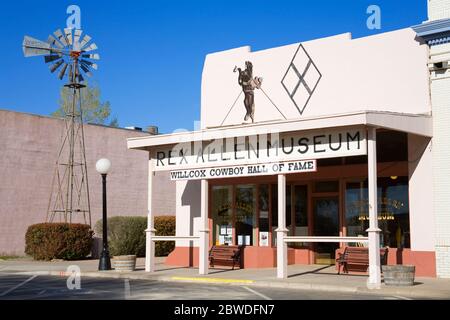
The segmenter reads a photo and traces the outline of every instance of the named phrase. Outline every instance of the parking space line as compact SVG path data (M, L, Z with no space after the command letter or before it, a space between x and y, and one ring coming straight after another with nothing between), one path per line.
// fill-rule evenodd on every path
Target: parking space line
M253 280L235 279L216 278L198 277L188 277L174 276L170 278L172 279L170 280L176 280L196 282L211 283L229 283L227 284L234 283L245 283L249 284L254 282Z
M257 295L266 300L272 300L271 298L261 293L257 292L257 291L245 286L242 287L244 288L250 292Z
M126 300L131 299L130 287L130 283L129 279L124 279L124 286L125 298Z
M406 297L395 295L397 296L392 296L398 299L405 300L413 300L413 299Z
M37 275L35 275L31 277L17 285L12 288L9 289L1 294L0 293L0 297L6 296L8 294L15 290L24 285L30 281L37 277Z

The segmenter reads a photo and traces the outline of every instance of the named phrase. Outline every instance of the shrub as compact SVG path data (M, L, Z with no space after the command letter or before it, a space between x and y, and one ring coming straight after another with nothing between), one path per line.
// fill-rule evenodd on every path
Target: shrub
M129 255L133 254L141 257L145 255L145 250L146 238L145 231L147 228L147 217L131 216L115 216L117 217L108 218L108 242L110 254L113 256L118 255ZM175 216L160 216L155 218L155 229L157 230L156 235L175 235ZM167 256L174 248L174 242L162 242L158 241L155 246L156 256ZM102 220L98 220L95 226L95 233L102 237Z
M158 216L154 218L155 227L157 236L175 236L175 228L176 224L175 216ZM155 256L167 256L170 252L174 250L175 246L175 241L158 241L155 245Z
M147 225L147 217L132 217L116 216L108 219L108 239L109 251L112 256L123 255L130 255L145 256L145 232ZM102 237L102 220L99 220L95 226L95 233Z
M93 240L93 233L89 225L81 224L55 223L42 223L29 226L25 236L26 247L25 248L25 253L32 256L35 260L45 260L60 259L71 260L82 259L89 255L91 251Z

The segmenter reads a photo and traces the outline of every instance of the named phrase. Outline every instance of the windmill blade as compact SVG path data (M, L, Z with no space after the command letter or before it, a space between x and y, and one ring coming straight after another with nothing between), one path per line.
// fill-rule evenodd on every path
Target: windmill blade
M81 63L89 66L93 68L94 70L98 70L98 65L90 61L82 59L81 62Z
M82 50L92 38L88 35L86 34L83 38L80 44L80 50Z
M44 55L48 54L47 55L52 53L52 49L48 43L44 42L28 36L25 36L23 42L23 48L24 56L26 57Z
M48 55L44 57L45 59L45 63L47 63L52 62L61 58L63 58L59 55Z
M61 30L62 29L59 29L55 31L54 34L57 40L58 40L62 43L65 48L66 46L67 48L68 44L64 35Z
M84 78L81 74L80 72L78 75L78 78L79 82L83 82L84 80Z
M58 41L51 35L49 35L47 41L47 43L51 45L52 46L57 46L59 49L63 49L64 48L62 44Z
M86 48L82 50L85 52L87 52L92 51L97 49L97 47L95 43L93 43L91 44Z
M83 58L87 58L95 60L100 60L100 55L98 54L83 54L82 56Z
M64 62L62 59L58 61L49 67L49 68L51 72L52 73L56 71Z
M66 63L65 62L58 76L59 79L62 80L68 67L68 64Z
M51 45L46 42L33 38L29 36L24 36L23 46L29 47L32 48L37 48L48 49L52 48L49 46Z
M38 56L51 54L53 50L49 49L44 49L25 47L24 45L23 50L23 52L25 57Z
M85 72L88 77L91 77L92 76L92 72L91 74L89 67L82 62L80 65L81 69Z
M73 41L72 36L72 29L68 28L65 28L64 31L64 35L66 40L70 47L71 45L72 47L72 39Z
M79 51L80 49L80 45L79 41L83 30L77 29L74 31L74 35L73 46L74 51Z

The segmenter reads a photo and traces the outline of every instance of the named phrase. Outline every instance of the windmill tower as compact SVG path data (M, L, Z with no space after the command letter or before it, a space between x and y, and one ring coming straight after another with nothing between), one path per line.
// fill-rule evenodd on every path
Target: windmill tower
M23 50L25 57L36 56L44 56L44 61L49 64L50 73L58 72L58 76L60 80L67 78L68 83L64 85L70 92L70 105L65 112L65 123L57 156L46 218L46 222L82 222L91 225L89 190L83 125L82 100L82 95L85 89L83 73L90 77L92 69L97 70L98 66L91 60L99 60L99 54L91 53L97 49L96 44L91 42L91 37L87 35L82 36L82 30L67 28L63 32L59 29L49 36L46 42L25 36L23 43Z

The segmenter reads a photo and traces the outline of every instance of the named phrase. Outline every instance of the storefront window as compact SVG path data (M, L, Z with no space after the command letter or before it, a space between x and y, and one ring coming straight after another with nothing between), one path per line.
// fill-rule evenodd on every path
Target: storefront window
M278 227L278 185L272 185L272 245L276 247L276 230ZM291 207L291 186L287 184L286 189L286 217L285 215L287 229L291 232L292 228L292 223L291 214L292 216Z
M307 205L308 201L307 194L307 185L297 185L293 186L294 190L294 208L295 228L292 234L296 236L308 236L308 216ZM307 246L307 243L289 243L289 246L295 248L301 248Z
M232 245L233 240L232 217L232 186L213 186L212 189L212 217L214 225L213 236L216 245Z
M380 235L380 245L387 246L395 248L410 248L409 208L408 187L408 177L390 177L388 178L378 178L378 226L382 231ZM369 226L368 197L367 181L353 182L346 184L345 205L346 223L348 236L367 236L367 230Z
M298 185L294 187L295 205L295 236L308 236L308 230L307 207L307 186L302 186Z
M256 245L256 231L255 227L256 223L256 185L236 185L236 220L235 224L236 234L236 238L235 240L238 245L247 245L249 246Z
M259 246L265 247L270 245L269 240L269 233L270 229L269 220L269 185L260 185L259 188Z
M277 236L276 234L276 230L278 226L278 190L277 185L272 185L271 191L272 190L271 196L272 198L271 204L272 220L272 228L271 232L272 234L272 246L276 246L276 240Z

